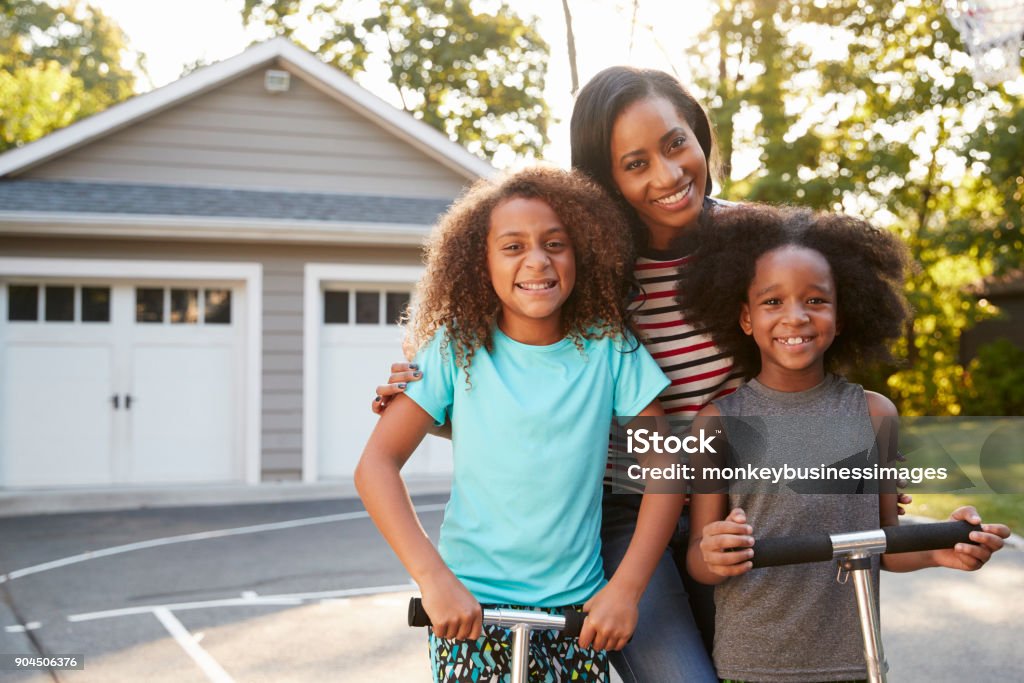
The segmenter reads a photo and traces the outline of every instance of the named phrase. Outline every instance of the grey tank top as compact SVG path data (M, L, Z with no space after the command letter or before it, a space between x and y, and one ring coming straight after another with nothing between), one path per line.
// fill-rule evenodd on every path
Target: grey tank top
M866 677L853 583L837 584L835 561L815 563L753 570L740 577L732 577L716 587L715 664L720 678L771 683L852 680ZM752 380L730 395L714 402L724 417L726 436L742 462L745 452L765 465L815 467L835 464L864 464L875 455L873 433L863 388L831 374L821 384L804 392L779 392ZM774 486L769 494L748 484L733 484L729 491L729 508L743 507L756 539L821 532L834 533L879 528L878 489L864 493L799 493L801 484ZM879 561L873 558L872 575L877 594ZM859 483L846 481L837 484L848 492Z

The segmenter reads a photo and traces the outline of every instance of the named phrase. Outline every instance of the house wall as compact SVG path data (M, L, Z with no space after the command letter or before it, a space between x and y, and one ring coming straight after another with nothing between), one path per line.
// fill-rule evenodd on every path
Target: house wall
M297 480L301 477L303 408L303 289L304 267L307 262L338 262L377 265L417 265L421 263L419 248L381 248L242 244L125 240L85 240L0 237L0 254L11 257L87 259L157 259L161 260L258 262L263 265L262 442L261 468L263 481ZM373 387L366 387L368 401Z
M104 181L181 185L450 198L458 195L468 181L431 157L293 75L289 92L272 94L263 89L264 67L196 98L30 170L20 177L40 179Z

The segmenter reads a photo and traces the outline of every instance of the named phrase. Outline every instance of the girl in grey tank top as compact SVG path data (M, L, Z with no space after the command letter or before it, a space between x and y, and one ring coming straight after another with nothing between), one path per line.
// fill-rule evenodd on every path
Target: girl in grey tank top
M826 487L805 473L831 466L868 470L894 449L896 408L891 401L831 373L837 366L885 356L888 341L900 335L908 310L900 290L907 251L895 237L856 219L801 210L745 205L722 211L713 229L700 237L700 246L680 288L684 312L690 321L707 327L722 348L733 355L751 381L700 412L693 429L720 430L729 446L731 461L714 463L697 455L690 462L697 467L726 464L735 470L790 467L774 485L735 476L714 492L698 484L691 505L692 530L687 560L690 573L699 581L717 585L714 660L721 679L793 683L858 679L866 676L853 591L836 583L836 569L831 561L750 571L757 539L824 531L832 534L898 524L895 494L881 493L876 481L868 479L829 480ZM971 536L976 543L948 550L882 556L880 566L900 572L936 565L967 570L980 568L1010 533L1004 525L988 524ZM953 518L981 522L973 508L955 510ZM879 563L877 558L871 572L877 587Z

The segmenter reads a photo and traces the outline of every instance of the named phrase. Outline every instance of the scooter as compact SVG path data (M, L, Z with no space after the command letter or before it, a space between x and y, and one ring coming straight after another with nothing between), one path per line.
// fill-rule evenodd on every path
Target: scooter
M503 608L483 608L483 624L499 626L510 629L513 635L513 650L511 662L511 683L527 683L529 666L529 641L531 631L535 629L546 630L560 630L565 637L579 637L586 614L577 610L565 609L560 615L540 611ZM430 618L423 609L421 599L413 597L410 601L408 615L408 625L414 627L431 626Z
M865 661L870 683L886 683L887 665L882 647L878 614L870 573L872 555L910 552L949 548L959 543L970 543L969 534L982 528L963 521L887 527L865 531L833 534L822 533L798 536L758 539L752 560L754 569L758 568L824 561L835 559L838 566L837 581L845 584L852 576L856 595ZM555 629L570 637L578 637L586 614L573 610L565 610L561 615L529 610L501 609L483 609L483 623L508 628L513 632L512 683L528 683L529 637L532 629ZM414 627L430 626L430 621L419 598L411 598L407 624Z
M824 561L835 559L838 565L837 581L844 584L852 576L855 589L864 654L869 680L873 683L885 683L888 668L882 646L876 601L870 575L871 556L886 553L899 553L950 548L959 543L970 543L969 533L982 528L964 521L905 526L884 527L879 529L830 535L826 533L757 540L752 561L754 568Z

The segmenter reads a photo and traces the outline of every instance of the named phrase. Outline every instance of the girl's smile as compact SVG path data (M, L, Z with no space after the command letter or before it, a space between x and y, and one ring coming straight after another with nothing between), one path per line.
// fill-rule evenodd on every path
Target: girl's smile
M783 391L800 391L817 385L824 377L824 355L838 332L835 287L830 267L824 256L815 250L791 245L772 250L762 255L756 262L755 275L748 289L747 302L742 305L740 324L746 334L753 336L761 354L761 371L757 378L765 385Z
M612 177L623 197L636 211L651 233L651 246L665 249L681 231L696 224L701 213L707 176L707 162L703 151L689 124L668 99L653 97L638 101L625 109L615 122L611 138Z
M501 303L500 328L508 337L527 344L544 345L558 342L563 336L561 308L573 290L576 272L574 251L568 232L555 212L547 203L539 199L515 197L501 203L492 210L487 243L487 263L492 285Z

